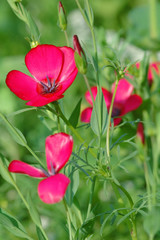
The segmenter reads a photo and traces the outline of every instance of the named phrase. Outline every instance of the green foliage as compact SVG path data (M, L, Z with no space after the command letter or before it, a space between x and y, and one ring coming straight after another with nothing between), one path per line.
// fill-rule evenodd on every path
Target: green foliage
M21 221L19 221L4 210L5 209L0 208L0 224L13 234L18 237L23 238L30 240L34 240L33 239L29 237L23 226L20 222Z

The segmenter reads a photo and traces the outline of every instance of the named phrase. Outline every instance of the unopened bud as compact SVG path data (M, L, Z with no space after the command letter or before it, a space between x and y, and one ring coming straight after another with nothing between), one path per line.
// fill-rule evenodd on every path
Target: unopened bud
M73 44L75 52L74 55L75 62L78 70L81 74L86 74L87 70L87 62L85 54L79 42L78 36L76 35L74 35L73 38Z
M65 31L67 27L67 20L65 11L63 6L61 2L61 0L59 3L58 10L59 24L59 28L60 26L61 30Z

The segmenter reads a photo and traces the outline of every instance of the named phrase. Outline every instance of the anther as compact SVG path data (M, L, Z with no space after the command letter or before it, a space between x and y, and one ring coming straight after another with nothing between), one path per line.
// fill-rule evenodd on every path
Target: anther
M46 76L48 84L48 87L51 88L52 87L51 82L48 76Z

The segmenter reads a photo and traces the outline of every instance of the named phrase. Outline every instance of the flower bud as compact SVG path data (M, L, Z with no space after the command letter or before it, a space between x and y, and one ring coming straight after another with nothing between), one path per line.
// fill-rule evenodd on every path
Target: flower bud
M142 123L140 121L138 124L137 131L137 135L143 145L145 144L145 140L144 131L144 127Z
M87 62L85 54L79 42L79 40L77 35L74 35L73 37L73 41L74 51L75 49L74 57L76 65L76 66L78 70L81 74L86 74L87 70Z
M59 23L59 27L61 28L61 30L65 31L67 27L67 20L65 11L63 6L60 0L58 10Z

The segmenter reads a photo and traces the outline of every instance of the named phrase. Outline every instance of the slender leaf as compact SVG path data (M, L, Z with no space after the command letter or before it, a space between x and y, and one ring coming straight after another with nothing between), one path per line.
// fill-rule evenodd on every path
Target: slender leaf
M23 226L19 221L4 210L1 207L0 210L0 224L3 226L9 231L16 236L19 237L27 239L32 240L32 238L28 236L28 235Z
M76 126L77 126L80 113L80 109L82 98L81 98L76 105L69 119L69 121L74 128L76 128Z

